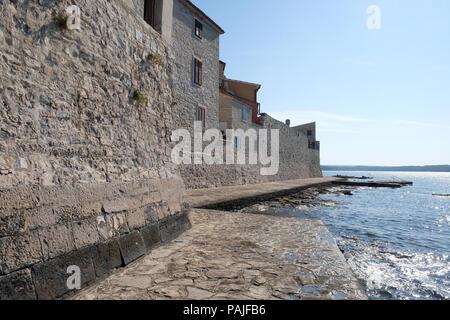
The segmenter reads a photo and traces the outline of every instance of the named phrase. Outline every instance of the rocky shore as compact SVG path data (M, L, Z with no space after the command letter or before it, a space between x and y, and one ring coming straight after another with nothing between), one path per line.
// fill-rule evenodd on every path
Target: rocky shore
M336 188L330 185L323 185L321 186L313 187L281 197L276 198L266 201L259 202L250 206L245 206L244 208L238 204L234 207L229 209L232 211L248 213L266 213L278 209L304 209L321 206L332 206L342 203L339 201L324 199L319 196L331 194L339 196L353 196L353 191L357 188L353 187Z

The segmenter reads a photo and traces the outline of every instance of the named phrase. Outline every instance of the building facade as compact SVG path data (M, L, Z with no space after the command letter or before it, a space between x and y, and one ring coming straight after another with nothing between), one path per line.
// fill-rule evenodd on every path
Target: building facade
M217 128L219 123L219 93L218 89L219 79L219 61L220 35L225 33L220 27L190 1L186 0L174 0L173 11L172 46L175 55L176 67L174 81L174 92L178 103L174 108L175 120L179 128L184 128L193 131L194 121L201 121L205 129L210 128Z

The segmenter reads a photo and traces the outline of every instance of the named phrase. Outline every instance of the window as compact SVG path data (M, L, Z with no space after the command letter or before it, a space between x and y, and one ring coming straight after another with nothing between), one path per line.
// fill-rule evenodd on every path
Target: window
M307 136L312 136L312 130L308 130L307 132Z
M195 36L196 36L201 39L202 39L203 31L203 25L199 20L195 19Z
M242 110L242 121L247 121L248 119L248 112L246 107L243 107Z
M198 58L194 57L194 83L198 85L202 85L202 63Z
M204 107L198 106L196 112L196 121L198 121L202 123L202 129L205 130L206 128L206 109Z
M144 19L147 23L153 27L155 27L155 0L145 0L144 9Z

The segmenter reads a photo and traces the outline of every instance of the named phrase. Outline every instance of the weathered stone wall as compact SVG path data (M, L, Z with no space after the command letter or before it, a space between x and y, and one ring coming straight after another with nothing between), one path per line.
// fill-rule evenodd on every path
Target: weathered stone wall
M207 128L219 128L219 92L218 88L219 84L219 38L220 34L207 23L194 14L191 10L178 0L174 0L172 42L173 49L176 59L176 75L174 83L175 90L175 94L178 104L174 107L175 111L175 118L178 128L193 130L197 107L202 105L206 110L206 124ZM199 57L203 64L203 82L201 86L194 84L193 70L194 56ZM202 40L195 36L194 23L195 17L203 23L203 35Z
M237 102L233 106L233 129L241 129L246 130L251 129L279 129L280 138L279 151L280 161L278 174L271 176L262 176L260 169L268 166L244 164L246 165L209 165L205 164L199 165L182 165L181 171L186 187L190 189L195 189L225 186L251 184L287 180L318 177L322 177L322 172L320 166L320 150L309 149L309 140L303 128L291 128L285 124L265 114L261 115L262 126L256 125L250 122L242 122L242 108ZM228 141L227 145L233 143L233 138L227 137ZM241 147L244 148L244 142L241 140ZM247 145L247 164L248 162L248 143ZM269 137L269 151L271 142ZM311 128L310 124L307 128Z
M315 142L316 140L316 123L312 122L314 123L309 123L301 125L294 127L291 128L292 131L298 131L302 133L308 137L309 142ZM310 133L310 135L307 134Z
M280 168L279 173L273 178L276 180L303 179L303 178L322 177L322 172L320 166L320 150L311 149L308 147L309 139L303 131L296 128L291 128L286 124L275 119L266 114L262 114L261 119L264 128L271 129L280 129ZM314 126L314 134L315 132L315 124Z
M143 1L71 0L54 1L2 0L0 4L0 299L57 299L69 291L66 286L67 266L79 265L83 285L105 275L113 269L127 264L139 257L159 242L168 240L189 226L182 201L184 186L177 167L170 161L171 145L170 138L173 127L172 92L174 57L164 40L142 19ZM79 6L82 12L82 31L67 31L53 20L53 15L71 4ZM148 60L150 53L162 59ZM140 102L133 98L138 91L141 97Z

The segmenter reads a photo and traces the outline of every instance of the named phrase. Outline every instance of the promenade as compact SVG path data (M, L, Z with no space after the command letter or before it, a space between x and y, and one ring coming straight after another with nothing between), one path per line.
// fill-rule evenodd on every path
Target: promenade
M144 300L167 299L344 299L367 299L366 294L351 270L327 229L320 221L238 213L204 209L191 209L190 216L193 227L175 240L157 248L148 255L136 261L125 268L118 270L106 279L80 292L70 299L102 300L107 299L133 299ZM251 186L238 186L204 190L189 191L186 200L194 207L234 201L316 186L334 180L329 178L300 180Z

